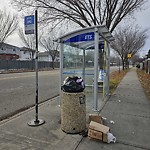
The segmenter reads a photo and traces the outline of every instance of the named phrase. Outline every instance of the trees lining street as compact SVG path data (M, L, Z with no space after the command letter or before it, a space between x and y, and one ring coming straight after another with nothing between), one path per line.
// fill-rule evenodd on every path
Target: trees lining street
M58 27L62 28L67 26L70 25L70 28L74 26L80 27L83 28L96 25L106 25L106 26L112 34L113 34L116 29L120 24L123 20L133 17L135 12L144 9L146 5L145 5L148 0L131 0L133 1L127 0L79 0L81 1L73 0L55 0L51 1L45 0L36 0L38 1L30 0L12 0L12 4L18 9L23 12L29 11L30 8L31 12L35 10L36 9L38 9L39 15L39 21L40 23L51 27L52 30L58 26ZM121 58L123 65L123 70L124 68L124 63L127 59L127 55L125 53L124 55L124 50L120 50L116 49L117 53L117 55ZM100 49L99 52L99 65L100 69L102 69L104 64L104 55L102 49ZM130 40L133 44L129 44L128 46L130 46L127 51L133 51L132 49L134 48L134 52L132 52L132 57L137 51L137 44L134 44L134 40L135 39L130 39ZM131 35L127 35L127 39L129 39ZM122 40L120 36L118 40ZM138 49L139 50L142 46L139 46ZM117 36L116 34L113 36ZM143 42L144 46L145 42ZM121 47L118 48L121 49ZM65 30L64 28L63 31Z
M143 47L146 41L147 37L148 34L146 29L144 30L141 29L137 26L134 27L130 25L123 27L118 29L114 34L115 41L113 41L111 42L111 46L117 54L121 58L123 71L125 68L125 64L127 67L128 63L128 54L131 54L132 57Z

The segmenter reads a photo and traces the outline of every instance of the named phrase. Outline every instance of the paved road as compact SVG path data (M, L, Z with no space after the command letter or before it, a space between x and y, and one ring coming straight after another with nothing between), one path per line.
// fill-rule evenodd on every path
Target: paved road
M0 77L0 119L3 115L3 117L8 114L12 113L22 108L25 108L35 103L35 72L30 72L26 73L21 73L5 74L1 74ZM59 83L59 75L58 71L54 70L55 71L47 71L39 72L39 102L40 102L55 96L59 94L58 93L59 87L58 89Z
M4 74L0 74L0 119L1 119L7 116L8 114L17 113L18 111L22 111L23 109L27 108L35 103L35 72L29 72L27 73L20 73ZM54 70L52 71L45 71L39 72L39 102L41 102L51 98L59 94L59 72L58 70ZM111 72L118 70L118 67L111 67Z
M3 122L0 122L0 150L21 150L25 149L29 150L33 149L38 150L101 150L99 149L106 150L150 150L150 104L145 95L142 86L138 80L135 67L126 74L126 75L119 85L117 89L107 102L105 100L105 105L101 105L101 111L100 113L102 116L107 118L103 123L109 127L110 127L110 132L117 138L117 142L114 144L109 144L96 140L91 139L87 137L83 137L78 134L67 134L61 130L60 119L60 109L57 105L57 99L51 102L49 101L40 106L39 113L39 118L47 121L44 125L37 127L29 127L26 123L33 119L33 115L35 114L34 110L27 111L26 113L22 113ZM89 112L93 112L91 107L86 107L87 112L86 114L88 123L88 118ZM90 97L86 96L87 101L86 104L92 106L92 102ZM109 122L114 121L114 124Z

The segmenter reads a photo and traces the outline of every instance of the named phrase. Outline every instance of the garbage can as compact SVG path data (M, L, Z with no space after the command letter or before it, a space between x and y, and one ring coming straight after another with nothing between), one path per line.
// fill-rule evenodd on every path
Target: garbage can
M61 128L64 132L69 133L79 133L83 131L86 127L86 100L84 92L73 93L63 92L62 93L61 113Z

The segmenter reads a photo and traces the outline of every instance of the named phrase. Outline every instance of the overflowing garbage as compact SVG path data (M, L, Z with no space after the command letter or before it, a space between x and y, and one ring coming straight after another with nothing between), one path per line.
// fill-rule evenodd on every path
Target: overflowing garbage
M69 77L65 78L64 82L61 88L64 92L74 93L83 92L85 88L85 85L83 79L81 77L73 76L74 77Z
M96 139L107 143L115 143L116 141L116 137L111 133L110 132L110 128L108 126L104 125L103 126L104 121L108 118L103 117L98 114L90 114L89 117L89 124L88 133L88 137L92 139Z
M115 143L116 142L116 138L112 133L108 132L107 135L107 143Z
M68 111L62 114L67 114L63 116L62 123L64 119L68 120L67 125L66 124L62 125L62 127L63 131L67 131L67 133L76 133L76 129L77 129L82 126L81 125L81 123L79 126L79 122L82 122L76 119L77 126L73 128L72 127L76 125L73 120L72 122L71 120L71 128L69 123L71 119L69 118L66 119L66 116L70 117L71 115L72 114L73 114L72 119L74 120L74 115L76 112L75 113L74 111L70 111L71 109L72 108L76 111L77 110L77 115L78 114L80 114L80 120L84 121L83 125L85 124L82 129L83 130L82 135L82 136L86 137L87 136L91 139L95 139L108 143L115 143L116 141L116 137L110 132L110 128L108 126L104 125L104 122L108 119L104 117L102 117L99 113L97 114L90 114L89 117L89 125L87 131L86 128L86 118L84 114L84 116L83 115L83 111L82 109L82 113L79 113L79 109L77 109L74 109L75 105L74 100L75 102L75 95L72 94L81 94L78 92L83 92L85 88L85 85L83 79L80 77L75 76L71 77L66 77L63 84L61 88L64 93L63 92L63 105L61 106L65 106L64 103L67 106L70 106L71 107L63 110L67 110ZM77 102L77 106L82 107L79 105L85 105L85 99L79 96L79 100L77 97L76 99L78 103ZM112 124L116 123L112 120L110 120L110 123ZM70 100L67 99L71 99L73 103L73 105ZM82 118L81 120L81 116L82 116L85 118L84 119ZM77 130L79 133L81 130ZM86 114L86 111L84 113L85 114ZM69 97L71 96L72 98ZM68 127L67 129L65 128ZM70 112L68 112L69 110ZM78 104L79 103L81 104Z

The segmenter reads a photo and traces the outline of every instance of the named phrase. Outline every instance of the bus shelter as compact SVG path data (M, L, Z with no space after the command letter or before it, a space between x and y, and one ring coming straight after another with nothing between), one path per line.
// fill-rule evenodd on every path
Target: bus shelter
M96 26L85 28L80 29L62 36L55 40L60 43L60 96L60 105L61 103L61 87L66 76L78 76L82 77L85 83L86 88L91 87L93 104L93 108L96 112L99 108L98 107L98 100L99 84L101 81L102 85L102 98L103 100L107 99L107 98L109 94L109 79L110 67L109 69L110 61L110 46L109 48L110 41L114 40L113 36L111 34L105 26L99 25L101 26ZM99 51L103 52L103 61L104 61L103 65L103 69L99 69Z

